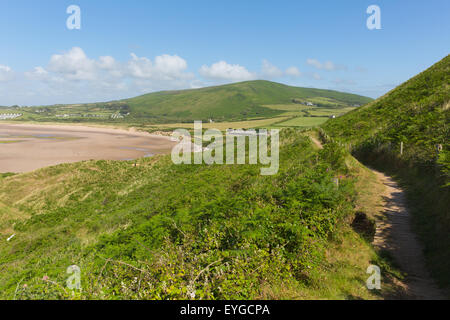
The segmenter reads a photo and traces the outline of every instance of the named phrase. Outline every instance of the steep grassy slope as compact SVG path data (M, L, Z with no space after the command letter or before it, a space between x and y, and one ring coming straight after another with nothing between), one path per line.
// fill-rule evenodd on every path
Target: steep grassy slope
M344 106L368 103L370 98L335 91L327 90L294 87L262 80L244 82L220 86L189 90L177 91L169 91L152 93L124 101L129 104L134 114L145 117L168 118L183 120L205 119L212 118L218 120L247 119L253 117L269 117L278 114L276 110L264 107L264 105L291 103L293 99L300 99L329 98L331 103L336 103Z
M448 143L448 123L450 112L450 56L448 56L427 70L411 79L385 95L361 108L357 109L334 121L330 121L324 128L333 133L334 136L356 143L361 143L375 138L382 142L390 142L397 147L401 141L408 146L405 151L411 150L411 146L415 148L414 156L421 156L422 161L427 161L433 159L435 155L435 144Z
M346 227L345 219L353 213L353 174L345 165L345 153L334 143L320 151L299 131L285 129L281 134L280 171L275 176L260 176L259 165L173 165L167 156L139 160L137 167L129 162L93 161L55 166L24 174L0 177L0 297L5 298L56 298L71 297L65 285L67 266L75 264L81 268L82 282L81 298L151 298L155 299L196 298L348 298L374 298L373 294L365 289L366 267L372 257L365 243ZM355 247L367 249L353 255L349 254ZM339 187L333 181L341 175ZM340 238L345 229L346 237ZM14 238L6 241L14 233Z
M408 191L411 209L415 212L414 216L417 228L426 244L426 253L434 274L444 287L450 288L450 147L450 57L449 55L431 67L375 101L361 108L332 121L327 122L324 126L326 132L342 142L351 143L353 152L359 158L396 176ZM442 149L438 156L436 145L441 145ZM403 154L399 153L403 142Z

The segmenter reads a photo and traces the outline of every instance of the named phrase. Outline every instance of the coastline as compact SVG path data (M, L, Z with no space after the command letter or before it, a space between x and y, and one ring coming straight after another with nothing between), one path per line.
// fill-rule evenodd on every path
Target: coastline
M95 131L109 133L115 133L130 134L142 136L146 136L161 137L166 138L170 140L170 135L166 135L153 133L149 133L140 129L136 127L117 126L113 125L103 124L97 124L73 123L63 124L56 122L44 122L40 123L23 121L24 122L14 121L0 121L0 125L13 125L16 127L33 127L38 128L59 129L74 131Z
M129 160L152 156L158 154L168 154L176 143L168 136L159 135L137 130L136 128L122 129L107 127L88 126L82 125L19 123L8 123L0 122L0 172L29 172L45 167L65 163L70 163L91 160Z

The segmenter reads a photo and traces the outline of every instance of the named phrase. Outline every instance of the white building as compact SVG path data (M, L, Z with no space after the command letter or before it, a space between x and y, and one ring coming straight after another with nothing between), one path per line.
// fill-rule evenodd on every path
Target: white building
M0 114L0 120L3 120L14 119L22 116L22 114L15 113L9 114L9 113L7 114Z

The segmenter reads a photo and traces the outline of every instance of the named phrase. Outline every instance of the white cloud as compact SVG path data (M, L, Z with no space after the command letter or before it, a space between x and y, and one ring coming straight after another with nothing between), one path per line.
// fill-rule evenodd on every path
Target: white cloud
M153 66L152 61L145 57L141 57L141 58L137 56L133 53L131 53L132 59L132 60L128 62L128 68L131 75L137 78L150 78L152 75Z
M98 58L100 59L96 62L96 73L100 73L103 71L107 72L107 76L108 75L114 78L119 78L124 76L125 72L124 67L112 57L110 56L102 56ZM105 76L101 77L99 78L104 78Z
M183 59L176 55L173 56L165 54L164 55L158 56L155 59L155 69L164 74L173 75L179 75L187 69L187 62Z
M12 79L14 75L13 71L9 66L1 65L0 66L0 81L7 81Z
M127 69L130 75L133 77L141 79L153 79L166 81L182 79L190 79L194 77L193 74L184 72L187 68L187 62L183 59L176 55L171 56L166 54L156 57L154 62L145 57L139 57L133 53L131 55L132 59L128 62Z
M250 80L256 78L254 74L250 72L244 67L236 64L232 65L224 61L220 61L215 63L210 66L204 65L200 68L199 72L201 76L207 79L214 80L220 80L241 81Z
M307 59L307 64L312 66L318 69L322 69L322 65L318 60L314 59Z
M67 79L72 80L92 80L96 79L96 64L94 60L88 58L82 49L78 47L73 47L71 50L62 54L56 54L52 56L48 65L48 70L60 75Z
M267 60L263 60L262 65L262 77L265 78L269 78L269 79L282 77L283 76L283 72L277 67L272 64L268 61Z
M285 72L265 59L262 62L261 68L259 72L252 72L240 65L234 64L235 65L230 64L225 61L220 61L215 63L210 66L204 65L200 68L199 73L205 79L216 81L243 81L257 79L265 79L269 80L276 79L286 76L293 77L298 77L302 75L298 68L291 66Z
M35 67L33 71L35 74L40 75L45 75L49 73L42 67L38 66L39 67Z
M297 77L301 76L301 73L297 67L292 66L288 68L287 68L285 72L286 75L292 77Z
M14 81L6 81L12 79L13 72L10 67L0 65L0 81L5 80L6 85L0 87L1 104L25 104L29 105L102 101L119 99L158 90L182 89L198 86L194 74L188 72L187 62L182 58L176 55L163 54L153 58L142 57L132 54L129 60L123 62L115 60L113 56L101 56L97 58L89 57L80 47L74 47L67 51L52 55L49 59L47 66L38 66L26 72L19 73L14 77Z
M100 82L105 81L107 82L114 81L109 77L122 78L128 77L138 79L147 79L155 81L175 81L181 79L191 79L193 75L184 71L187 69L187 62L183 59L176 55L170 55L166 54L155 57L154 62L146 57L139 57L132 52L131 59L125 64L118 63L112 56L102 56L97 60L88 58L83 50L79 47L75 47L65 53L52 56L48 65L47 70L55 74L60 76L65 80L81 80L96 81Z
M102 56L98 58L100 59L99 60L97 64L101 69L111 70L116 68L117 67L117 63L113 57L109 56Z
M323 63L316 59L310 59L312 58L306 60L307 64L321 70L332 71L340 70L344 70L347 68L346 67L341 65L337 65L330 61L323 62Z
M2 65L0 65L0 71L3 72L11 72L12 70L10 67Z
M36 80L44 80L47 76L49 73L43 67L39 66L37 67L36 67L31 71L29 71L25 72L25 76L29 79Z
M126 74L132 81L131 86L139 93L145 93L158 90L181 89L192 87L192 82L195 78L195 75L186 71L188 67L187 62L182 58L176 55L170 55L166 54L155 57L154 61L151 60L145 57L139 57L133 53L131 55L131 59L126 65L125 69Z

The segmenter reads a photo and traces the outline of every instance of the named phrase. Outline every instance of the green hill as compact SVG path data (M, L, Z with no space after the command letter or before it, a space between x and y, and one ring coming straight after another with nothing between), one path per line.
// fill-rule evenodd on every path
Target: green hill
M135 117L161 119L180 121L187 121L213 118L217 120L240 120L257 117L269 117L277 115L282 112L264 106L266 105L281 104L288 104L296 100L320 98L327 98L338 105L347 106L356 104L361 105L372 100L368 97L328 90L294 87L268 81L250 81L206 88L177 91L166 91L148 94L123 101L129 105Z
M375 138L380 142L390 142L398 146L402 142L424 152L421 159L425 161L433 159L435 155L435 144L441 143L448 143L448 123L450 108L450 56L448 56L427 70L411 79L380 98L333 121L328 122L324 127L335 136L354 143L362 143ZM413 156L419 156L415 152Z
M195 120L202 120L207 123L211 118L216 122L231 122L280 118L277 120L282 122L281 116L286 120L290 118L322 115L325 121L328 115L345 113L373 99L357 95L329 90L294 87L272 82L259 80L197 89L174 91L161 91L123 100L83 104L75 104L32 107L12 107L0 111L7 112L19 112L23 115L11 121L20 121L79 123L100 123L130 125L139 127L151 124L191 123Z
M450 56L447 56L433 66L409 80L385 95L361 108L352 111L336 119L327 122L323 127L328 134L342 142L347 143L358 158L396 176L407 188L411 207L415 213L414 219L426 245L426 253L435 276L440 279L443 286L450 287L450 153ZM438 157L437 148L438 144L442 149ZM399 153L403 143L403 154Z

